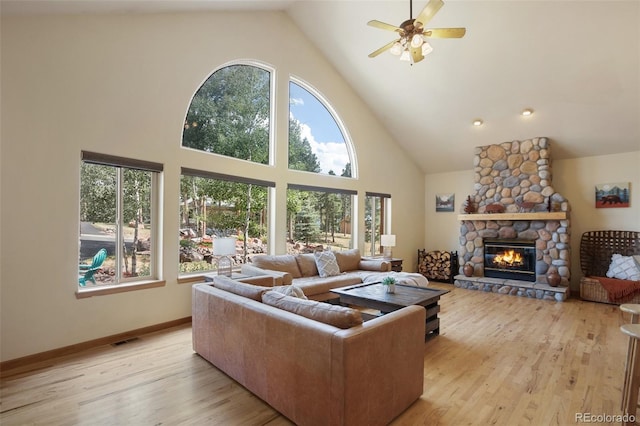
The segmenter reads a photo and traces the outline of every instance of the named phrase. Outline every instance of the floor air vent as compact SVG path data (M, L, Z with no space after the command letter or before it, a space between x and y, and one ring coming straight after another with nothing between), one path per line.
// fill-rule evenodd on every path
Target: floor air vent
M111 344L111 346L115 347L132 342L139 340L139 338L137 337L133 337L133 338L122 340Z

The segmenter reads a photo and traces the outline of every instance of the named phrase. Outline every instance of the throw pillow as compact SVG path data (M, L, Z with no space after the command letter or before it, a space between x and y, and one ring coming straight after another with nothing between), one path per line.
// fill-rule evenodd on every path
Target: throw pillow
M354 326L362 324L363 320L360 312L354 309L316 301L299 299L273 291L268 291L262 295L262 299L263 303L310 319L344 329L350 328Z
M271 290L271 287L266 287L243 283L234 280L225 276L218 275L213 277L213 286L222 290L257 301L261 301L262 295L265 291Z
M319 251L314 253L315 260L318 271L320 277L326 278L326 277L339 275L340 271L335 255L332 251Z
M355 270L359 270L359 263L361 259L360 253L358 249L352 249L334 253L340 270L342 272Z
M289 285L285 286L275 286L272 290L283 294L289 296L297 298L306 300L308 299L301 288L295 285Z
M610 278L614 278L637 281L640 280L640 269L632 256L623 256L620 254L613 254L610 266L606 276Z
M390 271L391 266L390 262L386 261L376 260L361 260L358 265L358 269L363 270L369 271L386 272Z

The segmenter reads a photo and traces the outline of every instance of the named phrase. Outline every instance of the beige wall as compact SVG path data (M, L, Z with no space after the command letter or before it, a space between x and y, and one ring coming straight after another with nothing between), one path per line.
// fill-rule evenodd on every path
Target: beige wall
M179 174L180 166L276 181L276 209L284 212L287 182L352 189L358 191L358 224L362 228L365 191L391 193L393 205L393 230L400 242L393 254L404 257L408 268L415 267L417 249L424 244L424 176L336 72L283 13L201 14L3 18L1 29L2 76L1 183L1 263L0 268L2 361L7 360L189 316L191 312L190 285L177 283ZM81 149L163 163L165 167L162 206L162 273L166 287L76 300L79 223L79 170ZM213 70L230 61L239 59L256 60L275 68L276 90L276 166L260 166L180 149L182 123L192 95ZM288 79L291 74L304 80L326 96L343 121L355 146L360 176L358 181L287 171ZM285 214L276 218L275 252L284 252ZM236 29L249 27L256 29L249 34ZM362 236L356 246L363 248Z
M552 182L554 189L569 200L571 207L571 217L572 276L571 285L574 295L578 295L580 275L579 246L582 233L592 230L604 230L608 229L640 231L640 151L620 154L552 161ZM425 245L428 250L458 250L459 223L456 216L462 212L463 204L467 196L473 192L473 170L458 172L429 175L425 176L425 204L426 210ZM631 206L627 208L618 208L596 209L594 195L596 183L631 182ZM435 193L456 193L455 213L435 213ZM469 152L470 163L473 158L473 152ZM552 144L562 144L560 140Z

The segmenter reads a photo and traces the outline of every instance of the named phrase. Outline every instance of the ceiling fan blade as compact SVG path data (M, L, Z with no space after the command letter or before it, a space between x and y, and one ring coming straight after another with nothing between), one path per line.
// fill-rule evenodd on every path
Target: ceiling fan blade
M415 48L413 47L409 50L411 50L411 55L413 64L414 63L416 63L424 59L421 48Z
M418 26L419 23L424 27L433 17L444 4L443 0L430 0L429 2L416 18L413 25Z
M369 58L373 58L377 56L387 50L391 48L398 40L394 40L389 43L385 45L373 52L368 55Z
M401 31L401 29L396 26L389 24L376 20L372 20L367 23L367 25L381 29L385 30L394 31Z
M462 38L466 32L466 28L436 28L432 29L425 29L422 34L427 37L436 38Z

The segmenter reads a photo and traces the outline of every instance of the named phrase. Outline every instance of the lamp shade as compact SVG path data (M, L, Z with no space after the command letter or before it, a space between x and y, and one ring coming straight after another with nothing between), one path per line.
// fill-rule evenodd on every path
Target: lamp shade
M392 234L385 234L381 235L381 246L386 247L395 247L396 243L396 236Z
M216 238L213 243L213 254L217 256L227 256L236 254L236 238Z
M413 48L417 48L423 45L424 41L424 40L420 34L414 34L411 40L411 45Z
M426 41L423 45L422 43L422 49L421 49L423 56L425 56L432 52L433 50L432 46L428 43Z
M395 42L392 46L390 50L390 53L394 55L398 56L402 54L403 49L402 45L398 42Z

